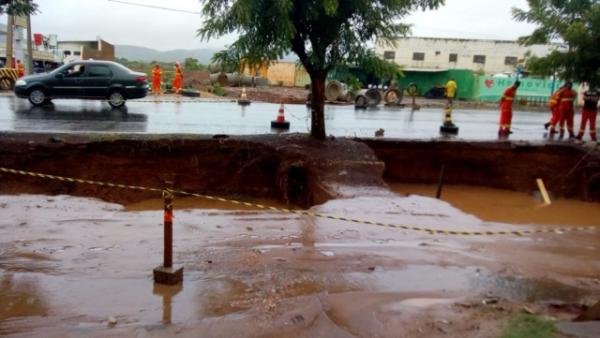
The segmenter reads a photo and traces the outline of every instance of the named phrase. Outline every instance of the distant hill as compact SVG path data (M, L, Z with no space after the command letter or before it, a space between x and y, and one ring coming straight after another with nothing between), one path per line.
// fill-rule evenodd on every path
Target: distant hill
M199 49L189 50L181 49L165 51L159 51L154 49L143 47L128 45L115 45L115 56L119 58L125 58L132 61L140 61L149 62L153 61L168 62L174 62L178 61L183 62L184 59L189 57L197 59L203 64L209 64L212 57L216 50L208 49Z
M168 62L174 62L178 61L182 62L189 57L198 59L200 64L210 64L213 54L219 50L211 49L196 49L190 50L180 49L165 51L160 51L153 49L144 47L128 45L115 45L115 56L119 58L125 58L131 61L140 61L149 62L153 61ZM281 60L290 61L296 61L297 57L293 54L288 54Z

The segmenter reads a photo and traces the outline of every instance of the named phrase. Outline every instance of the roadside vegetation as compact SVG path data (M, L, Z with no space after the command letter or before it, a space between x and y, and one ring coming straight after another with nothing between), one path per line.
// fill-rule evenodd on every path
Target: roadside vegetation
M502 338L551 338L555 337L556 328L553 322L542 318L539 316L527 314L519 314L512 317L508 325L505 329L501 337Z
M537 25L536 29L528 36L521 37L519 41L527 45L556 42L562 47L543 57L529 57L526 66L529 71L536 75L550 76L555 75L563 79L570 79L576 82L585 82L594 86L600 85L600 34L600 1L580 0L548 1L543 0L528 0L528 10L513 8L513 18L518 21L532 23Z

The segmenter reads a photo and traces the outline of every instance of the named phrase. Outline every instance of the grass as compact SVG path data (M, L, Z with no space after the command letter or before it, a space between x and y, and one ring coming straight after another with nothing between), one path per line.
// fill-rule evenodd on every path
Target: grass
M220 85L219 83L214 83L212 89L213 94L217 95L218 96L225 96L227 93Z
M501 338L550 338L555 337L556 328L553 322L534 315L524 314L520 314L512 317L508 325L501 336Z

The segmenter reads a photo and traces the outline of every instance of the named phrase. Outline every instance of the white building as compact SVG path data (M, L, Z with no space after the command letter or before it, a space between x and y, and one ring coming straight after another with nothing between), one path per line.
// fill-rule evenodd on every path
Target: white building
M554 44L523 46L515 41L444 38L402 37L395 40L396 46L387 46L380 41L376 42L376 53L388 61L393 61L399 65L404 66L406 70L432 70L467 69L488 74L503 73L510 73L514 72L516 65L521 62L527 54L538 56L544 56L560 46Z
M82 41L59 41L58 44L60 50L62 51L65 63L75 61L92 59L101 60L114 61L115 57L114 46L98 37L96 40Z

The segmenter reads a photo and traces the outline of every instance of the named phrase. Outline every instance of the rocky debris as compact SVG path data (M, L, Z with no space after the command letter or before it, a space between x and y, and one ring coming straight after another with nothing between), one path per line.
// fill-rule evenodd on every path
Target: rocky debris
M109 327L113 327L116 326L117 322L117 319L116 318L111 316L111 317L108 318L108 322L107 323Z
M482 304L485 305L497 304L499 302L499 298L495 297L489 297L482 300Z
M600 337L600 321L576 322L562 321L557 323L557 328L559 332L570 337L589 338L595 338Z
M305 104L307 92L304 88L286 87L261 87L259 88L246 88L247 98L252 101L257 101L274 103L295 104ZM240 97L242 90L240 87L226 87L227 96L236 98Z

